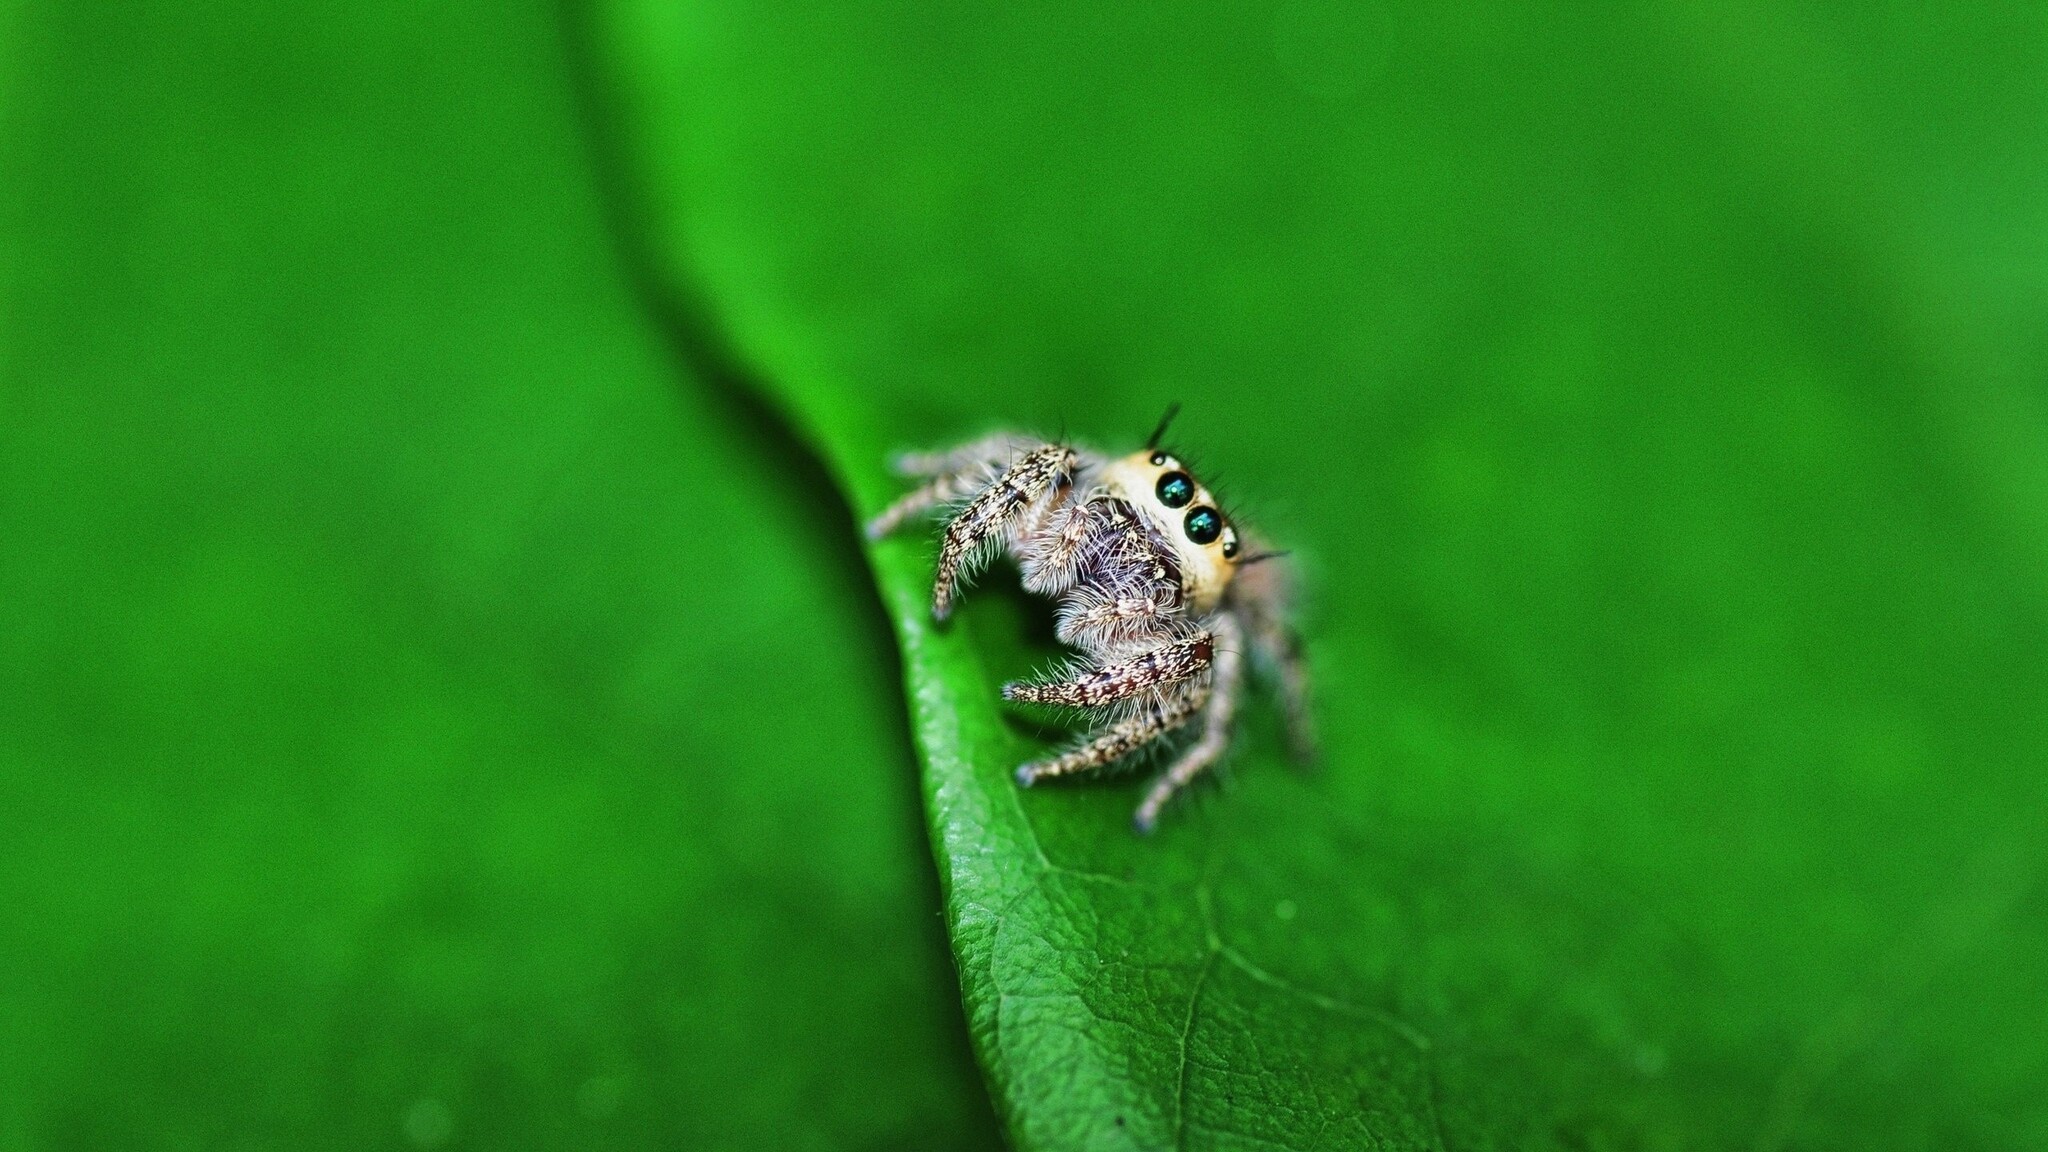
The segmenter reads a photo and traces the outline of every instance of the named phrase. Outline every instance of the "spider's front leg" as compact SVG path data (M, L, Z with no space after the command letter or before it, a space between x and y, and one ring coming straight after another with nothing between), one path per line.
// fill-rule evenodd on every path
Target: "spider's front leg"
M1008 700L1078 707L1098 707L1124 700L1147 690L1192 678L1209 668L1215 655L1215 635L1206 631L1189 638L1165 643L1133 658L1107 665L1072 680L1040 683L1012 682L1003 686L1002 695Z
M1036 781L1107 765L1161 738L1200 714L1202 734L1155 780L1133 818L1139 832L1151 833L1162 810L1173 797L1215 763L1229 746L1235 712L1242 686L1244 629L1235 613L1223 612L1214 618L1209 632L1075 681L1049 685L1010 685L1005 688L1006 698L1043 700L1060 696L1052 702L1079 703L1088 693L1082 688L1099 680L1121 684L1145 677L1125 671L1157 654L1197 643L1202 647L1200 670L1209 671L1207 680L1188 683L1193 671L1171 683L1163 701L1115 724L1087 742L1053 759L1028 763L1016 769L1018 783L1028 786Z
M942 452L905 452L893 460L894 471L901 475L926 479L926 483L899 498L865 524L865 534L869 540L881 540L910 520L938 506L960 501L986 488L1019 459L1043 442L1009 433L1000 433Z
M975 493L944 530L934 585L933 614L942 621L950 614L957 583L972 572L984 549L1027 509L1070 484L1080 462L1074 450L1065 445L1045 443L1026 449L1028 441L1002 434L948 453L908 455L898 460L899 470L915 473L937 473L931 481L898 500L868 523L865 535L874 540L887 535L909 519L932 508Z
M943 534L934 583L933 614L940 621L949 615L958 581L969 574L985 547L1030 506L1070 483L1079 462L1074 452L1064 445L1046 444L1026 454L976 497L948 524Z
M1014 776L1020 785L1029 786L1041 779L1066 775L1108 765L1166 735L1190 719L1208 699L1210 688L1205 684L1196 684L1172 695L1155 707L1148 707L1138 714L1113 724L1093 738L1051 759L1026 763L1018 767Z
M1069 774L1109 764L1167 735L1201 712L1206 718L1203 735L1156 784L1137 816L1138 829L1148 832L1166 800L1218 756L1228 741L1229 718L1234 708L1239 677L1241 631L1233 616L1219 616L1209 632L1158 646L1130 660L1112 664L1074 680L1041 684L1011 683L1002 690L1007 699L1095 708L1157 690L1161 696L1132 716L1115 723L1090 740L1051 760L1027 763L1017 770L1016 779L1025 786L1044 778Z

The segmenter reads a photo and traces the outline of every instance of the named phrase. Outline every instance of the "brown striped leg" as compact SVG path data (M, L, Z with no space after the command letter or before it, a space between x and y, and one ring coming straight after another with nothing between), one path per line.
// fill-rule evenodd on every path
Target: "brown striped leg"
M1057 637L1066 644L1099 649L1132 644L1148 634L1157 634L1163 619L1174 609L1171 597L1160 592L1150 596L1105 597L1086 589L1075 589L1060 610L1057 621Z
M1164 644L1130 660L1108 665L1075 680L1045 683L1010 682L1001 691L1006 700L1079 707L1098 707L1124 700L1150 688L1190 679L1209 667L1216 650L1215 637L1208 631L1187 639Z
M1052 759L1026 763L1016 769L1015 776L1020 785L1029 786L1041 779L1062 776L1110 764L1174 730L1200 710L1209 693L1207 685L1198 685L1172 697L1158 707L1113 724L1092 739Z
M1064 445L1047 444L1031 451L976 497L948 524L943 535L933 593L933 616L942 621L950 614L957 582L969 573L983 546L992 540L1028 505L1070 480L1078 462L1074 452Z
M1213 626L1217 638L1210 693L1203 718L1203 733L1155 782L1134 815L1134 823L1139 832L1151 833L1163 806L1218 759L1229 746L1233 718L1242 679L1242 630L1235 616L1227 611L1217 617Z

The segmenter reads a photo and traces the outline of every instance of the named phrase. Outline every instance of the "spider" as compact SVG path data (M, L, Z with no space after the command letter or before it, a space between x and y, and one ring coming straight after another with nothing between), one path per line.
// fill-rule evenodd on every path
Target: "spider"
M925 480L866 524L868 539L879 540L915 518L943 508L955 512L942 534L931 606L936 620L950 616L959 586L999 552L1016 560L1025 590L1057 600L1057 638L1081 652L1082 662L1061 680L1006 683L1001 692L1007 700L1086 709L1101 720L1081 741L1051 758L1024 763L1014 773L1020 786L1112 765L1199 720L1199 733L1155 780L1133 816L1138 831L1150 832L1166 804L1226 752L1242 687L1245 654L1271 672L1292 750L1301 759L1312 754L1305 672L1288 614L1281 565L1258 566L1280 553L1246 551L1247 542L1178 458L1159 446L1178 406L1173 407L1140 452L1116 458L1079 446L1002 432L947 451L903 454L895 462L898 473Z

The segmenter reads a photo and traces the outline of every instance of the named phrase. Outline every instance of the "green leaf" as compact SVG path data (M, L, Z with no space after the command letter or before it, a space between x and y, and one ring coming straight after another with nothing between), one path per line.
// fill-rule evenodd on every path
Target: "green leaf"
M1299 552L1327 756L1309 775L1282 764L1270 710L1252 713L1226 776L1146 841L1129 832L1138 780L1019 792L1009 770L1053 739L1001 709L996 685L1049 657L1047 610L996 578L949 628L930 623L928 541L884 542L873 563L900 637L951 934L977 1050L1019 1148L2025 1148L2048 1143L2048 907L2041 828L2048 813L2048 404L2044 404L2048 115L2038 10L1907 13L1225 6L673 3L621 0L605 16L654 251L869 513L895 493L885 455L1007 426L1127 448L1175 398L1187 406L1176 435L1247 517Z
M836 494L760 415L683 368L613 247L561 28L543 9L484 5L0 5L0 916L0 1148L976 1147L995 1137L954 999L887 638Z

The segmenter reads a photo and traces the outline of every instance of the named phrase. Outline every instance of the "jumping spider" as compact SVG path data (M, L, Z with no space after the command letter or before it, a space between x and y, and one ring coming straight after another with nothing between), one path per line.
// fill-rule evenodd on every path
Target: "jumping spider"
M1011 682L1001 690L1008 700L1098 710L1104 720L1086 739L1053 758L1020 765L1015 776L1021 785L1109 765L1200 719L1200 733L1158 777L1134 815L1137 828L1149 833L1164 805L1227 750L1247 653L1271 671L1294 753L1305 758L1311 752L1305 678L1297 639L1288 622L1280 566L1253 567L1276 553L1245 554L1246 541L1177 458L1157 446L1175 412L1170 409L1142 452L1114 458L1076 446L1003 432L944 452L906 454L895 461L898 472L927 481L868 522L867 536L879 540L913 518L940 508L957 510L942 534L932 609L939 621L951 614L957 586L1000 551L1016 560L1025 590L1057 599L1057 636L1084 656L1071 678L1048 682Z

